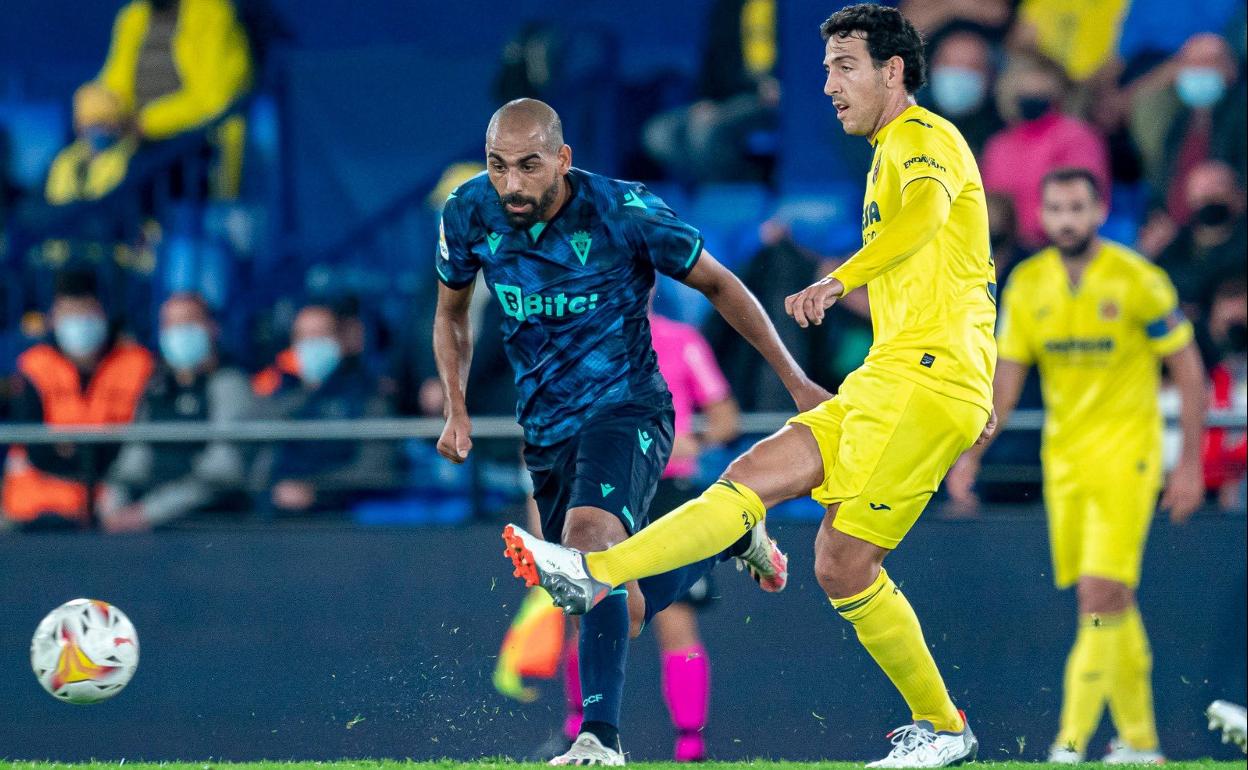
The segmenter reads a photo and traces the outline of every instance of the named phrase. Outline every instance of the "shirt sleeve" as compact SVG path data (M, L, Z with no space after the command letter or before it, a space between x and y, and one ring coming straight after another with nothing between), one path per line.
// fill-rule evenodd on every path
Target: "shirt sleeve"
M1167 356L1183 348L1193 339L1193 327L1179 307L1177 292L1167 275L1159 268L1150 265L1135 295L1136 305L1135 320L1142 325L1152 351L1159 357Z
M697 229L679 219L673 211L657 196L650 192L643 186L639 186L626 194L621 207L624 215L628 220L641 256L652 264L656 271L682 281L694 267L703 250L704 240Z
M1008 283L1002 295L998 311L997 349L999 358L1030 366L1035 362L1033 341L1025 311L1019 300L1021 290L1017 288L1017 281L1012 279Z
M681 354L689 374L689 379L695 407L699 408L722 401L731 395L729 386L714 356L709 344L701 334L694 330L690 334L682 348Z
M471 284L480 268L480 261L469 247L468 236L468 218L465 203L452 192L445 205L439 223L439 237L435 262L435 267L440 281L451 289L461 289Z
M955 144L943 131L916 117L905 120L890 141L893 145L889 159L897 165L900 189L903 193L908 184L923 178L933 179L942 184L951 202L960 193L963 186L965 173L960 152Z

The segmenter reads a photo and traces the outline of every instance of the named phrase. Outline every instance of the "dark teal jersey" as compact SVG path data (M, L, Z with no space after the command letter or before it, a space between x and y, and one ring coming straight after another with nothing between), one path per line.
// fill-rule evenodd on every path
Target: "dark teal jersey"
M603 406L629 401L670 404L670 396L658 369L647 318L648 299L657 271L682 280L696 264L704 244L698 231L677 218L668 207L641 184L612 179L574 168L568 174L572 197L551 220L524 230L512 228L485 173L460 186L448 199L442 215L436 267L441 282L454 289L470 285L480 270L493 299L501 303L505 318L502 329L505 350L514 371L518 393L517 418L530 445L549 445L570 437Z

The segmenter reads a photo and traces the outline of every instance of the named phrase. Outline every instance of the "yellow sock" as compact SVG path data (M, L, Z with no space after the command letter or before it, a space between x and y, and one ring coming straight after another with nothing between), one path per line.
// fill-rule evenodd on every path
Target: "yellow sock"
M613 586L622 585L630 581L663 573L710 557L728 548L766 516L766 510L757 494L742 484L721 479L695 498L645 527L641 531L619 544L604 551L585 554L588 567L594 577Z
M860 641L899 691L909 706L915 721L926 720L938 731L959 732L966 726L952 701L925 641L918 619L908 601L882 568L878 577L867 589L851 597L830 600L835 609L853 625Z
M1075 641L1068 658L1065 673L1062 709L1056 745L1084 753L1088 742L1098 726L1116 674L1124 620L1123 615L1089 615L1081 616Z
M1138 608L1132 607L1124 614L1120 633L1122 638L1119 650L1119 666L1108 690L1109 703L1112 717L1120 738L1134 749L1145 751L1157 750L1159 743L1155 722L1151 681L1152 665L1152 652Z

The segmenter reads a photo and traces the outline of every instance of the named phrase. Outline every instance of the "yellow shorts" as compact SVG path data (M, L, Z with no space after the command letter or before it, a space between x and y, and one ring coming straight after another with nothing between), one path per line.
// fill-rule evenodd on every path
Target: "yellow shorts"
M823 506L841 503L833 525L838 530L885 548L894 549L910 529L954 462L981 434L989 413L977 405L942 395L900 377L884 372L860 369L850 375L834 398L792 418L788 423L808 426L819 445L824 467L824 482L810 493Z
M1071 587L1082 576L1099 577L1123 583L1133 588L1138 585L1144 548L1157 501L1159 482L1153 481L1142 483L1135 473L1120 484L1105 483L1103 478L1095 485L1082 486L1046 484L1044 492L1049 526L1054 581L1059 588Z

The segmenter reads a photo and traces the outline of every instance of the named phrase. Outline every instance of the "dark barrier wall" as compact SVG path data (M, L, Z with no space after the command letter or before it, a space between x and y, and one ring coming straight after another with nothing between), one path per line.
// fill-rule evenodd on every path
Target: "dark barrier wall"
M177 532L136 538L55 535L0 538L0 759L130 760L382 757L474 757L516 753L541 741L559 721L561 699L552 687L538 703L523 708L496 696L488 682L499 640L521 592L509 576L495 529L371 531L311 527L291 530ZM890 562L890 570L915 604L946 680L982 740L981 759L1040 758L1055 730L1062 665L1074 629L1073 596L1056 592L1050 584L1044 526L1036 520L922 523ZM704 632L712 659L714 688L710 746L718 758L867 759L888 748L883 732L908 720L903 704L822 597L811 575L812 525L786 525L777 533L792 555L793 581L781 597L765 596L745 577L721 566L719 604L704 614ZM1213 518L1178 529L1159 523L1150 542L1141 600L1156 653L1157 708L1164 747L1172 757L1237 757L1207 732L1200 711L1213 698L1245 698L1245 520ZM103 597L124 609L139 628L143 663L128 689L111 702L83 708L57 702L38 687L27 662L29 635L46 610L77 596ZM634 758L665 759L671 746L651 637L634 644L624 737Z

